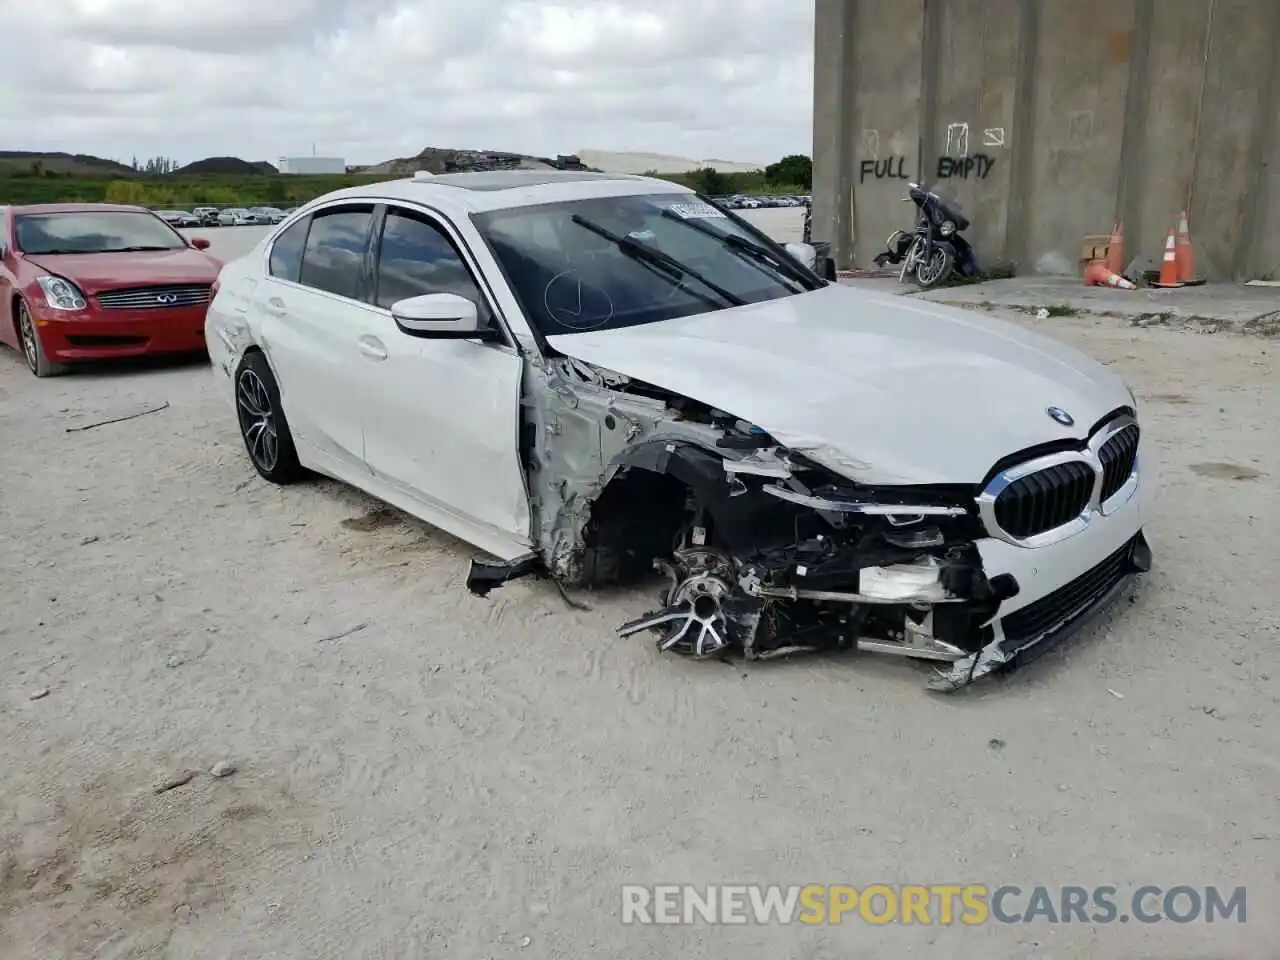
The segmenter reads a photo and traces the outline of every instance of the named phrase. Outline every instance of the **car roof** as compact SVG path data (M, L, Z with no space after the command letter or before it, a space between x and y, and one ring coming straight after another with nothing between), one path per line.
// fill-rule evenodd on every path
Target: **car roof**
M97 203L52 203L46 204L17 205L10 208L13 213L18 214L90 213L113 212L150 212L140 206L132 205Z
M457 213L481 213L496 210L581 199L662 193L693 194L690 189L669 181L641 176L580 171L494 171L433 175L421 173L409 178L351 187L328 194L317 201L348 200L398 200L451 208Z

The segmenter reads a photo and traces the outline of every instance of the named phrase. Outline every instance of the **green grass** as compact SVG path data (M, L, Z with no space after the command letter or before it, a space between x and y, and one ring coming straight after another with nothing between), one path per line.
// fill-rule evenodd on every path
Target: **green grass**
M188 208L201 205L295 205L344 187L388 180L387 176L338 175L216 176L182 178L170 176L122 178L118 179L50 176L5 176L0 172L0 204L24 204L70 202L116 202L158 207Z

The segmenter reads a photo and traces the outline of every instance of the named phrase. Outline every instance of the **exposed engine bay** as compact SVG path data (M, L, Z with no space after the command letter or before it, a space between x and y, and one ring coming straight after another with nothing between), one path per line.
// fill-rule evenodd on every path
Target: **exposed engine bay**
M977 518L963 506L964 490L928 489L874 491L841 482L800 456L764 446L744 457L720 462L721 478L713 477L714 456L677 447L669 453L704 471L702 484L689 505L691 516L671 557L654 560L670 581L659 610L619 627L622 636L653 629L659 649L699 658L717 657L734 648L750 661L806 651L860 649L956 663L977 654L991 638L982 628L995 614L1001 600L1017 591L1010 578L987 579L974 541L980 533ZM724 439L745 444L743 434L730 430ZM971 678L961 674L944 684L952 687Z
M505 568L474 566L468 586L479 595L539 564L563 585L595 586L639 581L656 568L668 578L657 609L618 628L623 637L652 630L659 650L705 660L737 652L750 661L807 651L861 649L949 663L932 686L955 690L1000 664L982 654L993 635L989 624L1002 600L1018 593L1012 576L987 578L975 541L983 535L970 485L875 488L854 484L729 413L569 358L557 356L532 369L531 376L545 380L526 389L523 443L541 554Z

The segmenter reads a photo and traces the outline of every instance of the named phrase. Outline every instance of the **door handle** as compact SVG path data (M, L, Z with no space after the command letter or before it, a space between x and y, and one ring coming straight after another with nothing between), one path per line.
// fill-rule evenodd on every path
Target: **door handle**
M283 301L277 297L272 297L266 303L264 308L267 313L273 316L282 316L286 315L286 307Z
M361 354L369 359L377 361L382 361L387 359L388 355L387 349L377 338L370 336L364 336L359 339L358 344Z

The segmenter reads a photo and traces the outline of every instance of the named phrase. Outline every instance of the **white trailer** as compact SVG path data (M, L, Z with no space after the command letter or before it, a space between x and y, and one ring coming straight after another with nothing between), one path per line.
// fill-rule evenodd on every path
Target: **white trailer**
M302 174L306 175L325 174L342 174L346 172L346 166L344 158L306 156L280 158L278 166L280 174Z

